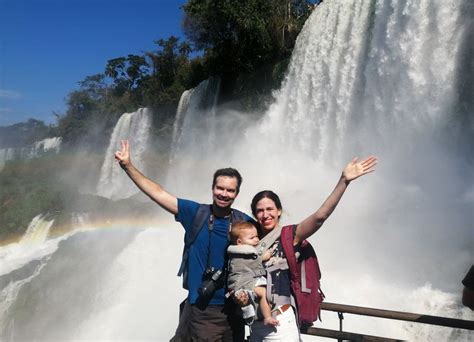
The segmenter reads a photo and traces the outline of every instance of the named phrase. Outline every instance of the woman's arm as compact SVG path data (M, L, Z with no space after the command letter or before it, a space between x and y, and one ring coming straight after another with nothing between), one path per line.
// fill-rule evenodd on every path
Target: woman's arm
M298 224L296 231L294 242L295 245L308 238L318 230L329 216L330 216L336 207L350 182L361 176L374 171L377 163L377 157L371 156L360 162L359 163L358 158L354 158L344 169L340 178L334 189L324 202L319 209L307 218Z

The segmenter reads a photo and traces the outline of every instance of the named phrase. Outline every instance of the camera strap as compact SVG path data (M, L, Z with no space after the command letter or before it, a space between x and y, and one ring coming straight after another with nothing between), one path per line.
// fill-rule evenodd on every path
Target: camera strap
M210 262L211 264L211 254L212 250L211 245L211 241L212 233L214 229L214 216L212 212L211 212L209 216L208 223L208 237L209 235L208 247L207 268L211 267ZM231 210L231 214L223 218L229 217L229 220L228 237L231 230L232 224L233 211ZM226 268L225 265L224 263L224 268Z
M209 269L210 265L211 255L212 250L211 247L211 240L212 234L214 227L214 216L211 211L208 222L208 250L207 261L207 265L206 269Z

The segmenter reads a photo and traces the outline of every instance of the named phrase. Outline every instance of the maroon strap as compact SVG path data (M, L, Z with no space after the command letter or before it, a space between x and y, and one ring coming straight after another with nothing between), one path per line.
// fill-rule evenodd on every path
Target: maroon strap
M300 270L297 266L297 261L295 256L293 243L294 241L294 232L296 228L296 225L290 225L282 227L280 239L281 241L283 250L289 266L291 271L291 279L296 282L300 277Z

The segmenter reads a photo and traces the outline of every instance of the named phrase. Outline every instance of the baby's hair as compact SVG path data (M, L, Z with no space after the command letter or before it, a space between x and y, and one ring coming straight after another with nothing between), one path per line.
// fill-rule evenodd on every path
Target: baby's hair
M252 223L245 221L241 221L231 225L230 238L232 244L236 244L238 239L239 239L243 231L252 229L256 229L256 228Z

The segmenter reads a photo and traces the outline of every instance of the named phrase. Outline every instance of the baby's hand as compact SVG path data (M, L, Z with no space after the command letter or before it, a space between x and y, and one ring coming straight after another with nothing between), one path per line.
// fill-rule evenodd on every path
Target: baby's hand
M270 316L271 317L264 318L263 323L264 321L264 325L271 326L275 326L279 325L279 321L274 318Z
M262 261L266 261L270 259L272 254L272 250L266 250L262 255Z

